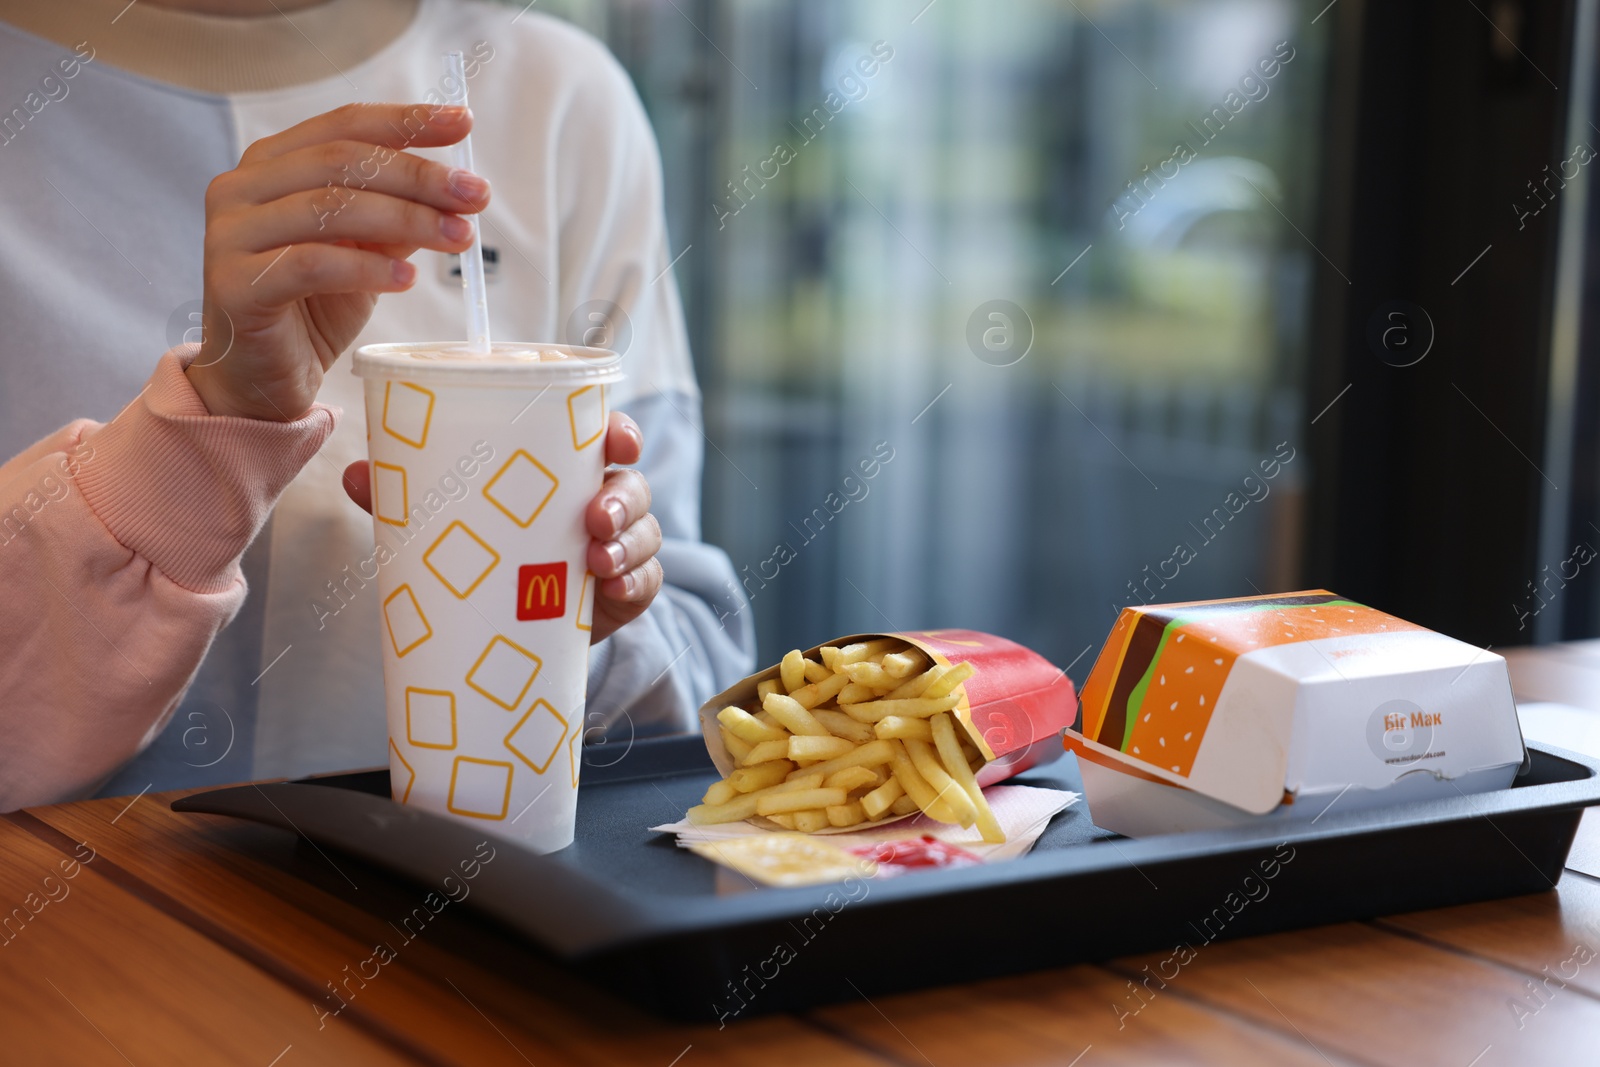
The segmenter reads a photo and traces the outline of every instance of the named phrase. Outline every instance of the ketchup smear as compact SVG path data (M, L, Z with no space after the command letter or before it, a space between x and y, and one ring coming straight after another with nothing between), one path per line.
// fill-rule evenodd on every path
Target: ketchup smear
M856 846L848 849L852 854L875 861L879 866L879 877L891 876L919 869L952 868L979 865L983 861L971 852L926 834L916 838L907 838Z

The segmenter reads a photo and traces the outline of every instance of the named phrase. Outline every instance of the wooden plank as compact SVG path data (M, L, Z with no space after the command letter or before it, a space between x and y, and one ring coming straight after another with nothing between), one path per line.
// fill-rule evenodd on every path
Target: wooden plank
M1366 924L1346 924L1203 946L1164 991L1251 1019L1327 1056L1342 1055L1368 1063L1412 1067L1437 1064L1443 1067L1533 1067L1574 1063L1574 1050L1589 1047L1600 1030L1600 1000L1573 989L1550 1000L1534 1020L1519 1020L1506 1004L1526 995L1526 975L1485 960L1434 946ZM1129 974L1144 966L1159 967L1168 954L1155 954L1118 963ZM1165 1009L1166 993L1145 1010L1147 1014Z
M310 848L296 849L294 836L278 830L211 816L174 813L168 807L172 795L145 797L123 812L126 800L91 801L34 810L42 833L91 840L128 887L301 992L299 1011L315 1019L314 1002L331 1012L342 1001L349 1006L327 1019L327 1028L364 1030L406 1045L441 1063L668 1064L693 1045L695 1066L760 1061L768 1048L782 1048L792 1062L847 1067L879 1060L791 1017L777 1016L718 1026L681 1026L658 1020L572 977L449 906L409 941L404 919L423 903L424 890L395 885L344 858L336 860ZM396 949L393 963L361 965L381 943ZM453 951L432 943L443 937L474 946L469 953ZM357 968L378 978L351 982ZM478 962L499 957L493 968Z
M401 1064L415 1062L354 1029L319 1032L304 999L166 915L123 891L103 875L91 844L71 857L0 819L0 1045L5 1063L136 1064L271 1064L280 1056L289 1064Z
M1526 1023L1529 1015L1541 1014L1544 1003L1564 989L1583 990L1600 998L1600 882L1569 872L1552 892L1396 916L1381 920L1377 924L1522 970L1524 993L1504 1006L1510 1016Z
M817 1009L808 1015L820 1025L909 1065L972 1063L995 1067L1026 1064L1083 1065L1128 1064L1238 1065L1326 1067L1350 1062L1336 1058L1326 1060L1304 1044L1231 1015L1179 998L1156 995L1146 1004L1133 992L1128 978L1094 966L1079 966L955 987L899 995Z

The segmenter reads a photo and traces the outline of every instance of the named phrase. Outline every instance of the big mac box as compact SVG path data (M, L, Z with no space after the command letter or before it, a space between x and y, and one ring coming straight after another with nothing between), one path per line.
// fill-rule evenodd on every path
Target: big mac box
M1064 733L1065 746L1078 756L1091 818L1100 827L1130 836L1230 827L1268 819L1314 818L1337 804L1338 811L1506 788L1524 763L1525 752L1504 658L1323 590L1236 599L1124 608L1082 690L1080 719Z

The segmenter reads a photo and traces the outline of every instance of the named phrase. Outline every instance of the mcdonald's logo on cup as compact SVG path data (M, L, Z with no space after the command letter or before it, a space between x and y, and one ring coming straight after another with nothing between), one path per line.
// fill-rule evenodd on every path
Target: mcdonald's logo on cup
M521 565L518 573L516 618L521 621L560 618L565 614L567 581L567 563L563 562Z

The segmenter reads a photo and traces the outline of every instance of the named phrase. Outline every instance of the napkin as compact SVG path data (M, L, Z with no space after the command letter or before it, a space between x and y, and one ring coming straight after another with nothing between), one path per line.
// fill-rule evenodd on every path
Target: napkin
M837 879L837 872L820 858L830 845L846 851L879 843L931 837L962 851L985 863L1005 861L1028 853L1053 816L1078 802L1080 795L1070 791L1022 785L994 785L983 792L1007 840L998 844L985 843L976 826L967 829L920 815L873 830L832 834L808 839L817 845L816 877L796 877L795 871L786 865L782 876L768 879L771 884L794 885ZM679 821L650 827L655 832L674 833L679 847L690 848L720 863L736 857L721 855L714 844L770 836L780 833L742 822L697 826ZM891 876L904 870L878 864L875 877ZM748 863L727 864L747 873L754 873Z

